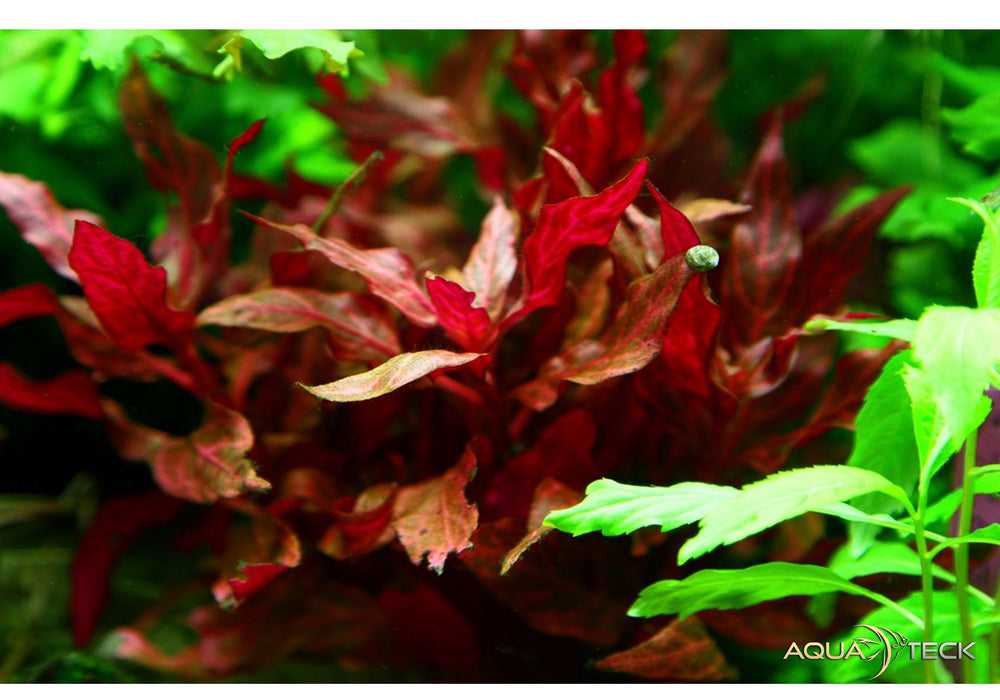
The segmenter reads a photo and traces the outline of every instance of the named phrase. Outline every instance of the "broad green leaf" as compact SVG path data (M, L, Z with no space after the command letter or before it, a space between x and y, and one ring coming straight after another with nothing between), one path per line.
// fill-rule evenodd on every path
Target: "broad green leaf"
M863 554L857 557L853 556L849 546L843 546L837 550L828 563L830 570L846 579L883 573L891 573L917 576L921 575L921 562L918 553L910 547L900 542L888 542L876 541ZM933 565L933 575L947 582L954 582L954 575L939 566Z
M700 571L682 580L666 580L655 583L645 588L627 613L634 617L653 617L659 615L678 614L682 619L699 611L711 609L719 610L744 608L762 602L797 595L814 595L839 591L870 597L871 592L820 566L782 562L772 562L736 570L717 570L711 569Z
M740 492L709 512L701 519L701 531L682 546L678 556L678 563L700 556L723 544L731 544L783 521L815 509L871 492L882 492L908 505L907 493L884 477L868 470L839 465L835 466L818 466L781 472L770 476L764 480L743 487Z
M839 321L832 319L816 319L808 321L804 326L807 331L821 332L835 330L863 333L876 336L895 338L909 342L913 340L916 330L916 322L908 319L895 319L887 321L860 320L856 321Z
M965 107L958 109L941 109L942 116L949 127L953 141L960 145L963 152L988 161L994 161L1000 154L1000 91L978 97Z
M592 482L587 488L585 500L570 508L554 511L546 517L544 524L575 535L599 531L608 536L627 534L645 526L658 525L665 532L698 520L722 502L738 493L738 489L697 482L687 482L665 487L624 485L607 478Z
M913 343L915 358L923 368L923 389L940 409L941 417L952 437L952 444L956 446L985 419L982 409L983 394L990 384L998 382L997 366L1000 361L1000 309L971 309L963 307L930 307L919 320ZM915 419L917 410L915 401L914 407Z
M126 50L139 40L144 39L148 40L164 54L179 63L194 69L206 71L210 68L207 52L197 46L200 35L187 31L165 29L143 30L95 30L82 31L84 43L80 55L81 60L89 60L96 69L109 69L116 72L123 72L126 62Z
M973 281L977 302L979 308L1000 308L1000 222L997 221L996 214L980 202L968 199L952 198L951 201L965 205L977 213L984 223L984 231L976 252L973 268Z
M347 377L326 384L313 386L300 385L309 392L324 400L339 402L363 401L386 394L435 372L468 364L488 355L477 353L456 353L444 350L430 350L400 354L369 371Z
M913 422L913 432L918 450L922 478L928 481L941 466L947 458L959 448L960 443L955 441L945 421L943 412L933 396L931 387L926 374L921 368L908 365L904 367L903 379L911 399L911 411Z
M907 350L892 357L869 389L855 422L856 430L855 447L847 461L849 465L871 470L884 476L910 494L919 477L919 456L913 430L913 422L910 400L902 375L904 364L911 360L911 353ZM884 493L874 492L854 498L850 504L867 513L881 513L892 514L900 509L900 503ZM858 555L870 545L881 528L869 523L851 523L848 528L852 551Z

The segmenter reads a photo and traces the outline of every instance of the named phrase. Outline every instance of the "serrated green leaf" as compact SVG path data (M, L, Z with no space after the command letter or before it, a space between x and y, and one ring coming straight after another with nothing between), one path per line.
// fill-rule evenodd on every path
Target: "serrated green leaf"
M983 394L990 384L998 381L997 366L1000 361L1000 309L934 306L927 310L918 321L914 342L914 357L923 369L916 392L921 402L932 401L940 412L940 417L951 436L951 443L956 449L970 432L986 419L982 411ZM916 424L918 408L914 392L910 390ZM911 388L908 376L906 387ZM934 421L939 420L935 410ZM917 430L918 444L921 436Z
M875 472L854 467L837 465L808 467L773 474L764 480L743 487L740 492L706 514L701 520L701 531L683 545L678 555L679 563L698 557L721 545L734 543L780 522L827 505L844 501L869 492L882 492L909 506L908 496L901 488Z
M1000 247L1000 224L997 220L996 213L979 201L954 197L950 201L966 205L984 221L984 231L977 248L973 268L973 283L979 308L1000 308Z
M896 319L885 321L860 320L856 321L837 321L833 319L817 319L806 322L805 331L820 332L836 330L867 334L876 336L896 338L908 342L912 340L916 331L916 322L908 319Z
M554 511L546 517L544 524L575 535L599 531L608 536L627 534L645 526L658 525L665 532L698 520L721 502L737 494L738 490L734 488L703 483L687 482L665 487L624 485L607 478L592 482L587 488L585 499L571 508Z
M702 570L682 580L666 580L655 583L645 588L627 613L634 617L653 617L659 615L678 614L682 619L700 611L710 609L722 610L743 608L762 602L795 595L814 595L833 592L844 592L871 597L870 591L841 577L824 567L783 562L773 562L736 570Z
M896 354L887 362L878 378L869 389L855 422L856 428L855 446L847 464L879 473L911 494L919 476L919 455L913 431L913 422L910 400L902 375L904 364L912 359L909 350ZM859 496L850 503L864 512L894 514L901 506L898 501L882 493L876 492ZM860 554L872 543L881 528L870 523L855 523L848 525L849 538L853 553Z

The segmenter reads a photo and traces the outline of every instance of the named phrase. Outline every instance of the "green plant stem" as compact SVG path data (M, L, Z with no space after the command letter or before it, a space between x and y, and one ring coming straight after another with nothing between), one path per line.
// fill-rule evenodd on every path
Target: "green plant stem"
M361 181L374 164L383 158L382 151L374 151L335 191L321 215L311 227L314 232L319 233L329 218L335 213L348 189Z
M990 683L996 683L1000 682L1000 623L995 623L990 627L989 642L989 677ZM993 603L995 609L1000 603L1000 579L999 577Z
M962 487L962 495L957 536L960 538L970 533L975 497L973 486L976 463L977 441L978 430L973 430L966 440L964 450ZM971 617L969 603L969 542L962 542L957 545L955 551L955 564L956 592L963 647L973 641ZM973 660L963 656L962 661L963 680L967 683L972 681L974 674Z
M927 539L924 527L924 515L927 508L928 489L922 474L919 486L918 503L917 509L913 519L915 540L920 559L921 571L921 586L923 598L923 611L924 621L922 638L924 642L931 642L933 638L934 615L932 598L933 590L933 582L932 559L928 556ZM929 661L922 661L925 683L932 684L936 682L933 663Z

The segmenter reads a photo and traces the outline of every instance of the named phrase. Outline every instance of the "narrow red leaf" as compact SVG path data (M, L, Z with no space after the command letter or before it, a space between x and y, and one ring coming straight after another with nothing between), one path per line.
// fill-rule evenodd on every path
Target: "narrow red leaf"
M435 309L438 321L449 337L466 351L479 352L489 350L496 340L497 330L486 309L473 305L476 296L474 292L468 291L461 285L445 278L428 274L426 282L427 290Z
M481 353L456 353L444 350L430 350L401 354L396 356L368 372L350 376L324 385L308 386L302 385L307 391L324 400L340 402L363 401L384 395L410 383L436 372L470 364L475 361L489 356Z
M467 501L464 491L478 463L474 449L470 444L465 450L457 464L443 474L399 489L394 505L392 525L413 563L418 566L426 556L428 566L440 574L450 553L462 551L472 546L471 537L478 523L478 509Z
M307 249L320 252L336 265L358 273L363 277L373 293L394 306L416 324L427 327L435 325L436 319L432 303L418 283L412 261L397 248L359 249L343 240L322 238L302 224L286 225L247 215L259 223L288 233L298 238Z
M71 592L70 609L71 625L76 645L82 647L87 643L94 632L109 595L109 576L116 560L145 529L172 521L179 510L181 503L157 491L141 495L116 497L104 503L84 534L74 554L70 572Z
M528 291L521 307L507 317L505 324L509 325L531 311L557 302L565 285L569 254L576 248L587 245L607 245L611 238L625 210L637 196L647 169L647 162L643 160L637 163L625 178L593 197L577 197L541 208L535 231L526 239L523 249Z
M175 347L184 346L189 342L194 325L194 314L168 307L166 297L167 287L166 270L149 265L139 250L131 243L85 221L78 221L69 258L70 264L78 275L88 302L109 336L125 349L138 350L157 343Z
M764 338L781 335L788 327L788 301L792 294L798 265L802 255L802 239L790 190L782 141L780 120L775 120L773 127L765 137L753 164L744 198L753 208L745 220L734 228L721 283L721 304L727 311L726 332L732 346L749 347Z
M231 498L251 490L266 491L271 485L256 474L255 467L246 455L253 445L253 434L246 418L237 412L212 403L207 405L203 424L188 436L178 437L130 422L119 409L106 401L105 410L113 422L112 435L120 452L128 459L149 461L154 477L164 491L178 498L201 503L210 503L223 498Z
M366 295L349 292L327 293L304 288L289 288L277 287L228 297L201 312L197 319L198 325L218 325L261 329L281 333L300 332L320 325L329 331L341 355L349 358L370 360L380 362L401 352L398 336L394 326L377 301Z
M660 212L660 232L663 245L663 260L702 243L688 217L671 205L650 182L647 187L656 201Z
M265 563L261 564L248 564L241 568L241 578L228 579L228 584L231 589L233 598L237 604L245 600L265 587L274 579L290 567L280 564Z
M55 199L46 185L30 180L24 176L0 172L0 202L12 222L19 228L24 239L38 250L51 267L59 274L77 282L77 276L70 266L67 259L73 238L73 222L77 219L86 220L98 225L102 224L100 217L88 211L64 209Z
M98 388L89 374L79 370L71 370L50 379L36 382L24 377L10 363L0 363L0 401L16 409L33 412L76 415L90 418L99 419L103 417L103 412L100 406Z
M600 660L595 664L598 669L630 674L651 680L666 680L684 682L710 682L731 681L737 678L737 671L727 663L725 658L698 618L692 616L682 620L674 620L649 639L627 650L615 653Z

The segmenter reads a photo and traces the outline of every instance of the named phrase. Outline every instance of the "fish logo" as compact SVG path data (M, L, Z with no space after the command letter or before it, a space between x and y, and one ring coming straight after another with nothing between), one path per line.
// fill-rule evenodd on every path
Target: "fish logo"
M876 639L862 638L856 638L856 642L864 646L871 655L864 657L866 661L871 661L881 656L882 661L880 670L867 680L873 680L879 677L898 656L901 650L908 646L908 639L892 630L865 624L855 626L868 629L875 635Z

